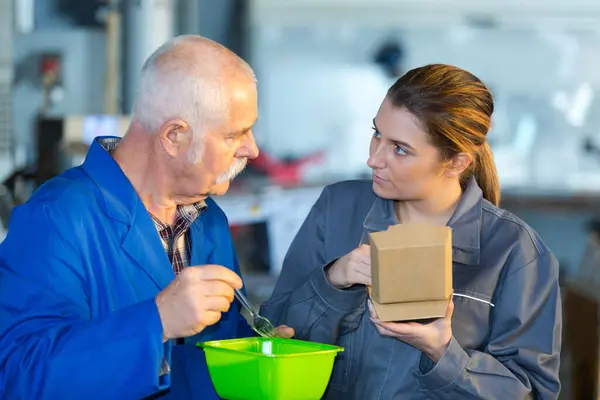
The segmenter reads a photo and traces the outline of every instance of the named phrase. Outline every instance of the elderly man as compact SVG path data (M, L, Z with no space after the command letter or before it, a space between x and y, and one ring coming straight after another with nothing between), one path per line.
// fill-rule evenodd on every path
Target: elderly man
M43 185L26 204L14 210L7 237L0 247L0 399L137 399L150 396L187 399L216 399L202 351L195 348L196 341L231 338L252 335L234 300L234 290L243 286L225 215L208 196L226 193L231 179L244 168L246 161L259 155L251 129L257 117L257 94L253 70L225 47L195 35L176 38L156 51L144 65L131 124L124 138L99 138L92 144L85 162ZM280 335L293 336L291 329L280 327Z

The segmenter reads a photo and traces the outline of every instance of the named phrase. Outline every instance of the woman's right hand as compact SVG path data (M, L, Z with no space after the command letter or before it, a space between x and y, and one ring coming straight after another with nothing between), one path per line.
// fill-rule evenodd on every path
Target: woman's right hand
M371 270L370 245L361 244L360 246L336 261L327 269L326 276L331 285L339 289L346 289L356 284L371 285Z

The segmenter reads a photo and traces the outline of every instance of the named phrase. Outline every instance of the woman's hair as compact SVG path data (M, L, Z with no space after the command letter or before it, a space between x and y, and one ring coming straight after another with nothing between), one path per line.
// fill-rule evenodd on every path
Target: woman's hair
M433 145L438 148L443 158L447 160L462 152L473 155L473 161L461 177L461 184L464 188L470 177L474 176L483 193L483 197L495 205L500 203L500 190L496 167L491 150L486 138L491 122L491 117L494 108L492 94L482 81L472 74L454 66L439 64L432 64L411 70L397 80L386 95L394 107L403 107L418 119L427 133Z

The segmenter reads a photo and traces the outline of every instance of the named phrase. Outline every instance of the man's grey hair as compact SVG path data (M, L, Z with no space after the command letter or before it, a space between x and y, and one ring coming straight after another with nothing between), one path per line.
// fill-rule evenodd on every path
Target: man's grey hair
M227 79L227 71L232 71L231 67L255 81L254 71L245 61L221 45L199 36L191 35L177 36L160 47L147 59L142 68L138 89L133 110L133 117L147 132L155 132L169 119L180 118L189 124L197 148L196 155L190 154L190 158L198 158L200 154L201 140L204 131L226 119L228 110Z

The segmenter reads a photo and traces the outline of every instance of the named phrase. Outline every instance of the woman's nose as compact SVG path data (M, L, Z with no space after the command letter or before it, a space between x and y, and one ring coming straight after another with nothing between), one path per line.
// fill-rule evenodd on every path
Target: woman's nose
M381 150L381 146L374 145L371 148L370 154L367 163L368 166L373 169L380 169L385 167L385 160L383 156L383 151Z

